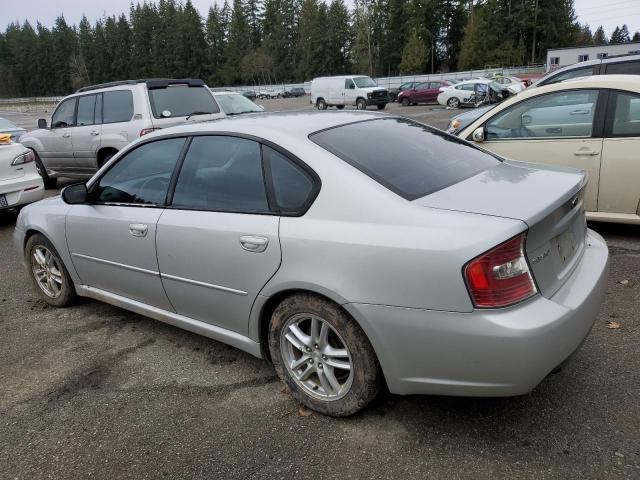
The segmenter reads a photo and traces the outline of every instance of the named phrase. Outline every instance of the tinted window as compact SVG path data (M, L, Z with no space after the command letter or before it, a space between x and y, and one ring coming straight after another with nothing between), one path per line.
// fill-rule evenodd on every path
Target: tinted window
M614 136L640 136L640 96L620 93L617 93L617 98L615 106L615 112L612 130Z
M345 82L345 88L348 89L353 89L356 87L351 79L346 79Z
M257 142L235 137L215 136L200 136L193 139L183 165L177 182L172 204L175 207L234 212L256 212L263 213L269 211L263 175L260 146Z
M94 117L96 97L95 95L90 95L78 98L77 118L76 122L78 126L88 125L92 125L94 122Z
M605 64L605 74L629 74L640 75L640 59L635 61L621 62L615 63L611 63Z
M181 138L173 138L144 144L124 156L100 178L95 188L92 188L92 194L97 201L103 203L125 203L162 205L165 200L171 176L178 159L185 140Z
M411 200L424 196L461 181L499 163L496 158L468 145L456 138L445 134L437 130L406 119L389 118L350 124L313 134L310 137L314 142L333 153L378 182L404 198Z
M302 210L313 191L313 182L310 176L299 167L282 155L269 147L263 145L263 156L270 166L275 195L278 206L283 212L296 212Z
M54 113L52 117L52 128L66 127L74 124L74 117L76 101L76 98L72 98L64 101L60 104Z
M544 138L557 137L587 137L591 135L594 114L599 92L595 90L577 90L567 92L565 91L531 98L501 112L489 121L486 126L487 140L493 140L538 137Z
M585 77L593 75L593 67L585 67L572 70L566 72L550 78L546 81L542 81L539 85L546 85L560 82L575 78Z
M204 87L190 87L186 85L175 85L164 88L150 89L149 92L150 101L155 118L187 116L195 112L214 113L219 113L220 110L208 88Z
M103 93L103 123L113 123L130 121L133 116L133 97L131 91L127 90L122 91L112 91Z

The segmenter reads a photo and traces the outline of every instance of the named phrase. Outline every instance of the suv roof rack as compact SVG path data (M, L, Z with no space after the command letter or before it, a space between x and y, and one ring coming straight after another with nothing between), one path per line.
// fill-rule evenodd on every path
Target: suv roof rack
M83 87L77 90L76 93L91 91L99 89L125 85L132 85L141 83L145 83L148 89L155 89L166 88L170 85L186 84L190 87L201 87L205 86L204 81L199 79L174 79L152 78L146 79L126 80L110 82Z

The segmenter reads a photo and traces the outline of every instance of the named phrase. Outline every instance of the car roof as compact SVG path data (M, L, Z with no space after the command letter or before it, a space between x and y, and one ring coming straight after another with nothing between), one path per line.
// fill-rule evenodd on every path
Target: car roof
M212 91L212 92L214 96L233 95L241 95L241 93L240 92L228 91Z
M316 111L293 111L289 112L265 112L215 120L181 125L160 130L144 137L159 136L180 133L232 132L273 137L289 136L298 138L306 137L314 132L360 121L383 118L390 118L390 116L382 113L359 111L332 112Z

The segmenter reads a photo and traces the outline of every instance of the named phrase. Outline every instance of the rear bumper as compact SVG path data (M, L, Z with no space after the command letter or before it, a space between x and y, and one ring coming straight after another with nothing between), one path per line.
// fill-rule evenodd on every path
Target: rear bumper
M4 207L0 207L0 209L16 207L41 200L44 196L44 186L40 175L36 173L32 174L28 173L22 177L6 180L0 180L0 194L5 195L8 206Z
M344 307L350 311L363 327L377 354L391 392L398 394L432 394L474 396L510 396L524 394L530 391L579 347L589 333L596 318L606 289L608 266L608 251L605 241L595 232L589 231L586 248L580 263L565 284L549 299L538 296L526 302L506 309L494 310L476 310L471 313L442 312L364 304L348 304Z

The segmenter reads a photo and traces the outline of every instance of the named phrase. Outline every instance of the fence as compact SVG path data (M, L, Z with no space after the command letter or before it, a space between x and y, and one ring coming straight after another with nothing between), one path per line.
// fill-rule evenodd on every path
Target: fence
M0 99L0 110L18 112L50 113L63 97L33 97L29 98Z

